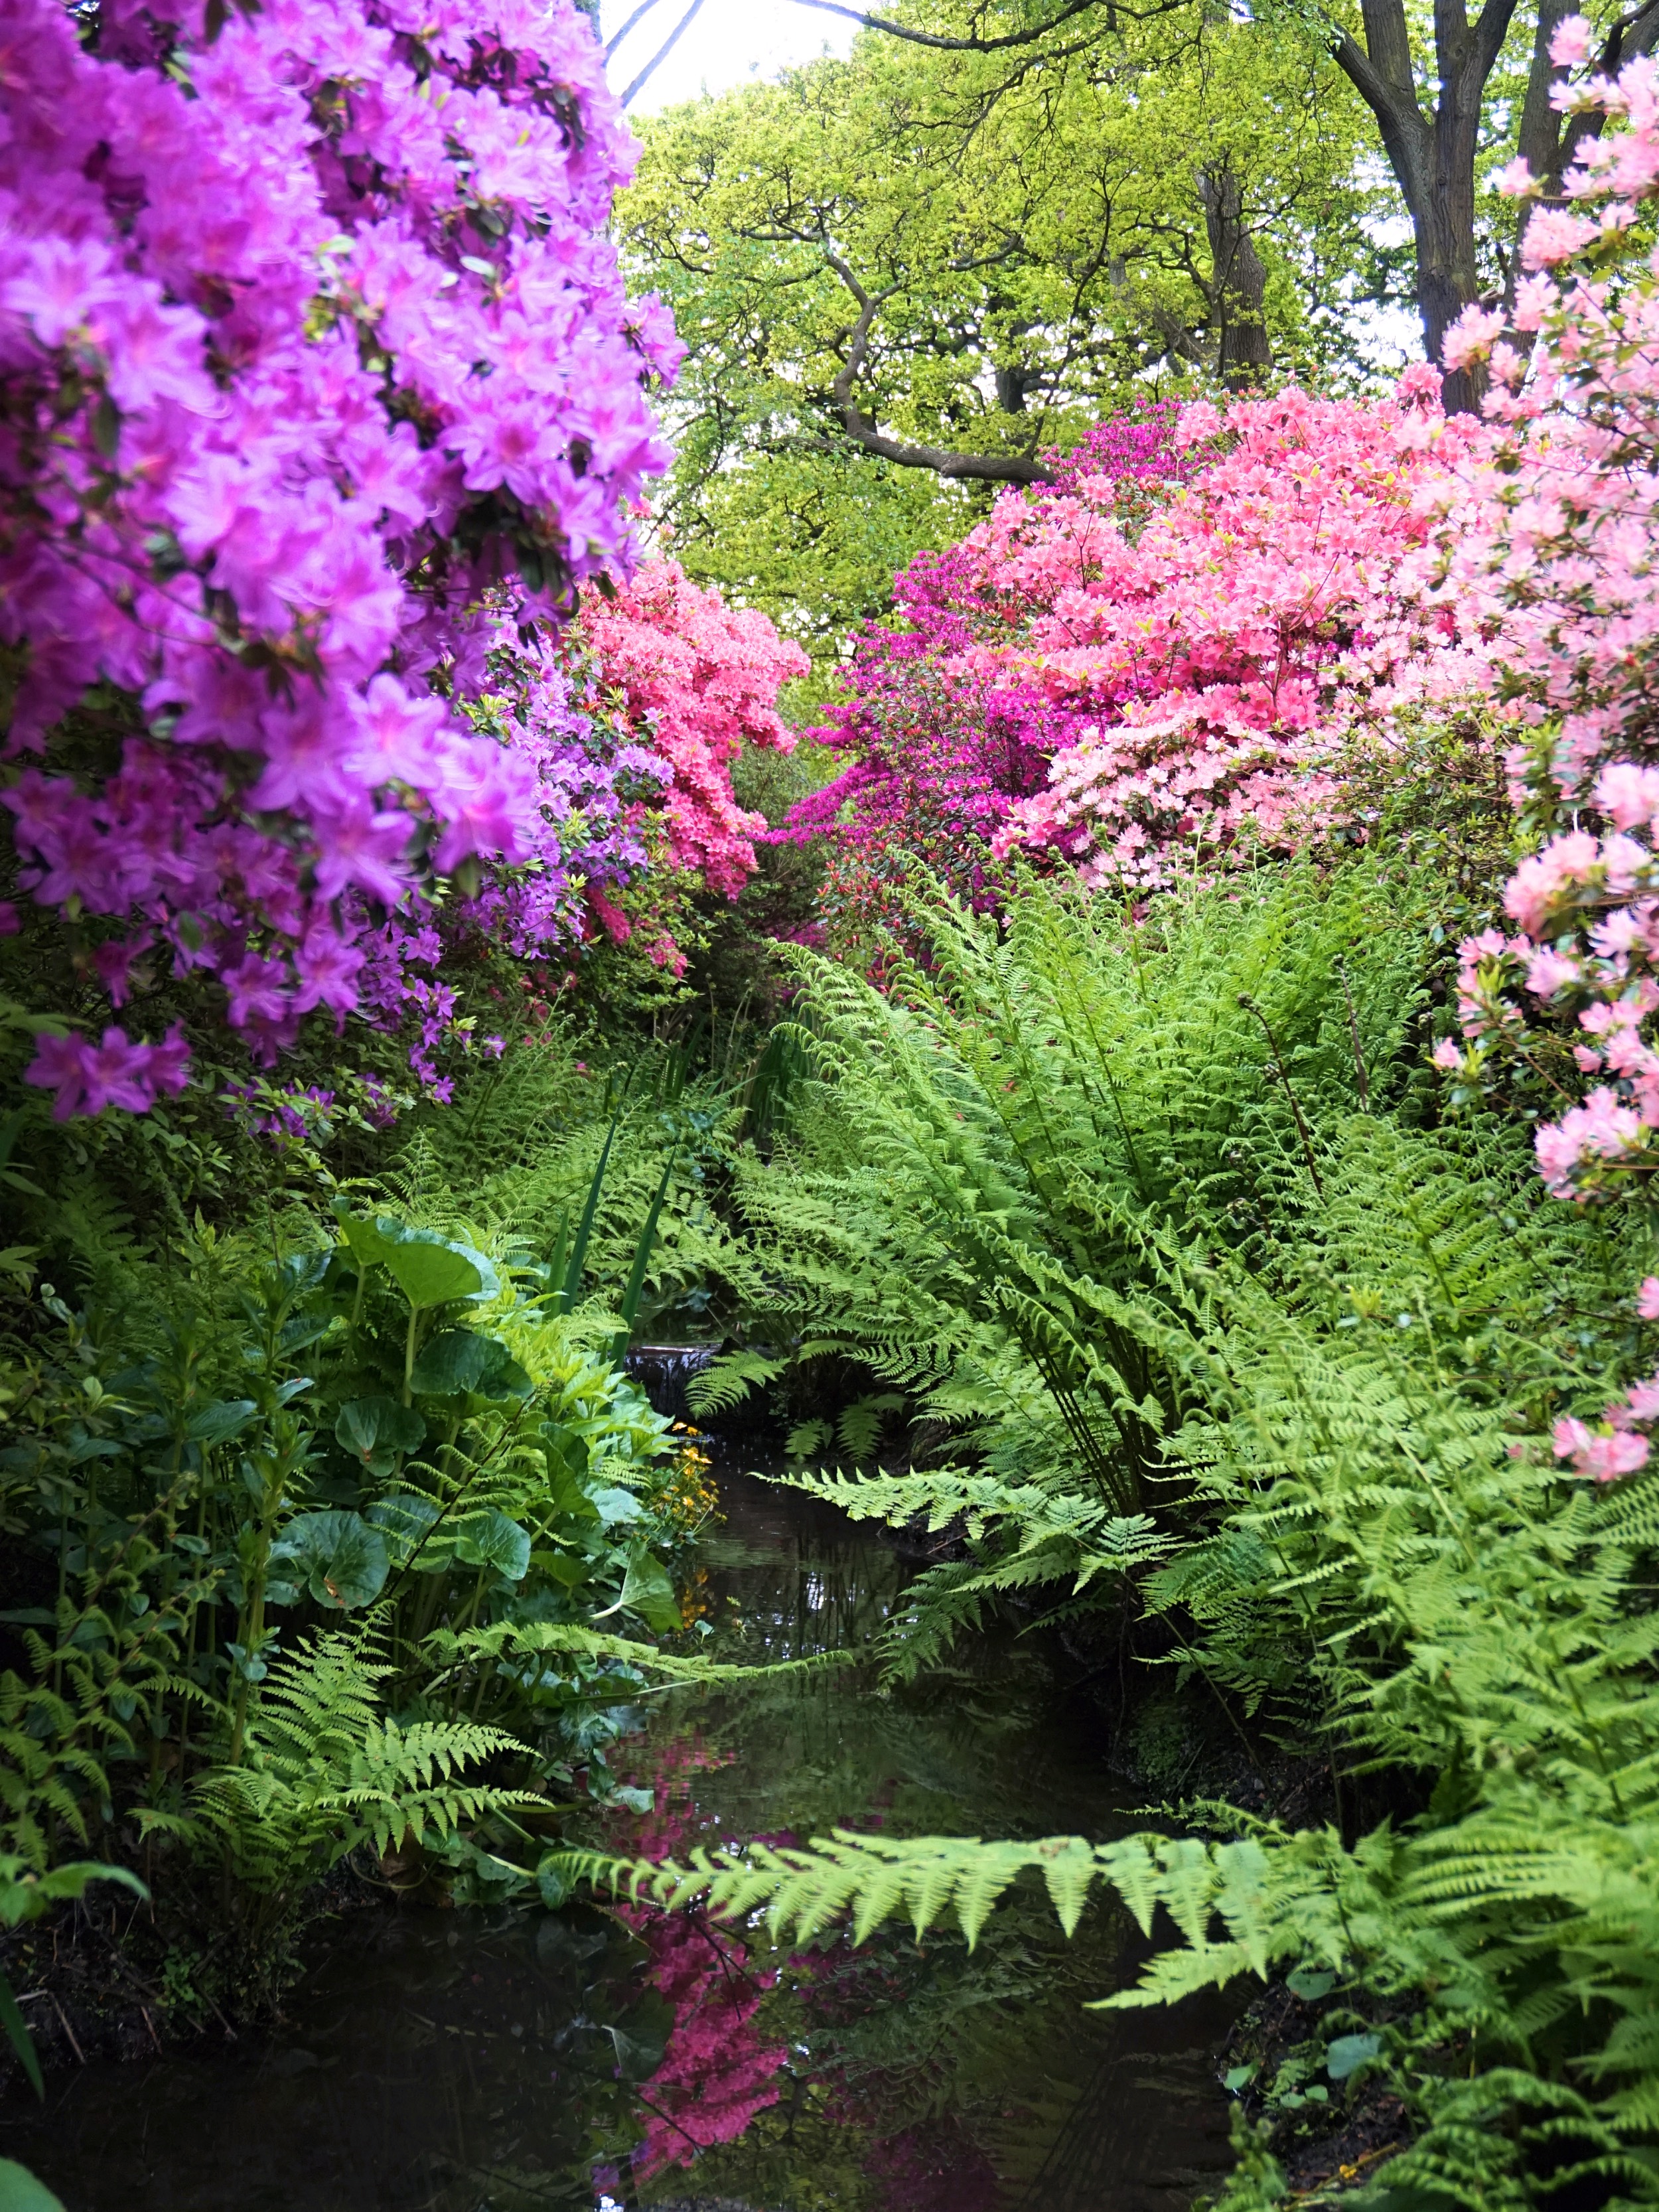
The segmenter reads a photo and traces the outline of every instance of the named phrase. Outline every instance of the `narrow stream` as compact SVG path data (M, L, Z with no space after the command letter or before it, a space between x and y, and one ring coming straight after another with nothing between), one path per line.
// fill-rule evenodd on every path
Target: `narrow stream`
M279 2032L125 2066L96 2063L50 2081L44 2112L28 2099L0 2106L0 2151L33 2167L76 2212L615 2212L647 2205L738 2212L1181 2212L1227 2163L1226 2113L1209 2058L1227 2017L1218 2006L1165 2013L1088 2013L1084 2005L1129 1979L1144 1948L1131 1923L1097 1905L1068 1944L1036 1892L1000 1906L972 1954L954 1933L890 1926L857 1950L838 1936L800 1952L773 1947L764 1928L732 1931L651 1912L390 1910L351 1915L322 1943ZM1133 1823L1104 1774L1092 1708L1066 1695L1036 1638L969 1638L958 1663L888 1693L866 1671L812 1670L741 1692L652 1698L629 1772L653 1809L613 1818L612 1847L655 1855L750 1837L788 1843L841 1826L902 1833L1111 1835ZM864 1644L900 1599L910 1570L887 1545L831 1510L747 1477L721 1477L722 1527L702 1550L692 1602L714 1631L705 1649L757 1662Z

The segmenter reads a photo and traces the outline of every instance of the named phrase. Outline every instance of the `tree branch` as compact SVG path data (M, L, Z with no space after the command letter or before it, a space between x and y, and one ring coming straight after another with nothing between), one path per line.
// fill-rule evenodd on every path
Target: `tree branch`
M1028 457L965 453L886 436L859 406L853 395L855 384L868 359L870 332L880 307L900 287L872 295L865 289L848 264L831 250L826 249L825 261L853 295L860 310L857 321L844 334L851 340L847 360L832 383L831 394L847 434L861 448L898 466L926 469L950 480L1026 484L1053 482L1050 471L1039 462Z
M923 32L841 3L841 0L795 0L795 3L836 15L867 28L939 51L988 52L1036 44L1066 21L1103 3L1103 0L1066 0L1045 22L1020 32L1003 34L994 38L959 37ZM1120 5L1117 12L1136 21L1146 21L1175 11L1185 0L1160 0L1152 8L1139 10Z
M659 3L659 0L641 0L641 4L637 6L627 20L604 46L605 57L607 62L611 58L621 44L645 17Z
M1372 64L1370 56L1349 31L1327 16L1332 57L1380 122L1392 121L1395 105L1393 94Z
M1480 70L1482 85L1492 71L1506 38L1515 12L1516 0L1486 0L1474 29L1475 67Z
M622 96L620 104L625 109L645 85L670 52L703 5L703 0L690 0L690 3L667 39L652 58L632 81Z

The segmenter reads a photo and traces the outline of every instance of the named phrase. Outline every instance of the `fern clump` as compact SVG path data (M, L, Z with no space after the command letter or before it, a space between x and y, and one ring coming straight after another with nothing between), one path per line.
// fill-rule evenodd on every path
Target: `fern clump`
M314 1634L271 1671L246 1731L238 1763L213 1765L192 1778L191 1814L183 1818L149 1813L145 1826L173 1832L227 1865L268 1922L308 1886L360 1846L381 1857L398 1848L442 1843L488 1814L538 1808L539 1796L483 1783L469 1771L525 1749L501 1729L466 1721L398 1720L384 1714L380 1697L397 1670L380 1652L385 1636L371 1629Z
M767 1917L779 1934L953 1916L970 1941L1011 1883L1039 1877L1067 1927L1094 1893L1111 1889L1161 1946L1119 2008L1301 1969L1319 1978L1349 2035L1340 2063L1368 2069L1402 2100L1412 2136L1371 2185L1379 2206L1543 2204L1570 2182L1593 2204L1659 2201L1659 1619L1651 1603L1659 1475L1601 1491L1563 1475L1548 1440L1563 1416L1593 1419L1655 1356L1632 1297L1650 1252L1640 1213L1565 1208L1544 1194L1521 1126L1440 1119L1419 1033L1433 960L1431 887L1370 860L1324 877L1298 868L1163 900L1139 923L1056 884L1032 884L997 919L920 897L912 915L930 957L872 986L805 955L799 1038L816 1074L796 1095L787 1157L740 1174L757 1340L836 1351L903 1396L931 1452L902 1472L843 1466L792 1479L852 1514L956 1533L958 1554L917 1578L888 1633L890 1664L913 1667L1011 1596L1060 1609L1121 1592L1158 1624L1164 1661L1251 1731L1329 1761L1335 1817L1300 1830L1217 1806L1189 1808L1188 1834L1018 1843L850 1835L650 1866L580 1862L594 1878L670 1903ZM1231 2185L1238 2212L1284 2193L1279 2169L1252 2150ZM1356 1816L1362 1801L1400 1807L1367 1828Z

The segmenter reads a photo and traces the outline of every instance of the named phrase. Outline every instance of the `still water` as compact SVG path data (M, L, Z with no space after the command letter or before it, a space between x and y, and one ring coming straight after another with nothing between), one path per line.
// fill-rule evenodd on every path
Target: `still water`
M1068 1945L1040 1895L1018 1893L994 1913L973 1954L952 1934L891 1928L856 1950L838 1936L802 1951L773 1947L764 1928L733 1930L646 1911L479 1911L405 1908L356 1914L320 1946L276 2033L128 2066L94 2064L50 2082L47 2109L0 2108L0 2152L31 2165L75 2212L615 2212L645 2206L719 2212L1182 2212L1227 2163L1225 2109L1209 2057L1225 2024L1218 2009L1102 2014L1083 2008L1131 1978L1144 1946L1119 1914L1097 1905ZM959 1663L889 1692L866 1670L807 1671L750 1690L653 1698L638 1742L617 1757L653 1809L612 1818L611 1847L660 1855L735 1838L791 1842L842 1827L1008 1836L1069 1831L1102 1838L1135 1823L1104 1773L1093 1708L1066 1692L1037 1638L969 1639ZM702 1551L693 1601L715 1632L704 1649L757 1662L866 1644L897 1604L914 1568L836 1512L744 1476L722 1479L723 1527Z

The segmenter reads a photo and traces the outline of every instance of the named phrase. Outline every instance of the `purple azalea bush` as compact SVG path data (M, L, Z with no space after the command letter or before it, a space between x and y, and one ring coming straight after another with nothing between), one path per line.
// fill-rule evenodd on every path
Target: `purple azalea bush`
M112 0L70 12L58 0L0 0L0 675L11 696L5 789L16 877L0 928L52 919L73 945L75 973L118 1014L145 981L196 988L264 1068L295 1043L307 1015L417 1022L416 1073L430 1084L454 999L433 972L446 931L478 929L520 953L579 932L578 879L627 881L646 863L632 803L656 764L587 711L555 641L580 582L631 560L630 508L667 459L647 394L674 374L682 350L659 303L627 301L604 225L634 155L588 23L563 0L268 0L246 11L222 0ZM54 1092L56 1114L143 1107L189 1080L185 1030L143 1039L131 1018L42 1037L27 1079Z

